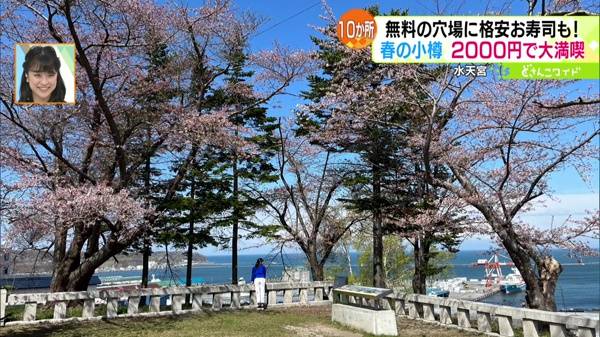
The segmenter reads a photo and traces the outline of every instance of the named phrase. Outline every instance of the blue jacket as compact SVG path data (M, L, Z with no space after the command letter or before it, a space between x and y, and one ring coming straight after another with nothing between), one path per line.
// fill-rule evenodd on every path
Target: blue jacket
M257 267L253 267L252 270L251 281L253 282L255 278L266 278L266 267L262 264Z

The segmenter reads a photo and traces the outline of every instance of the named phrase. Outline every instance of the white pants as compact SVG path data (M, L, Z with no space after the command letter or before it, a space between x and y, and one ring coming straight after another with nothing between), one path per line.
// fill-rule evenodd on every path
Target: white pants
M265 278L255 278L254 281L255 290L256 294L256 302L259 303L265 303L264 299L265 297Z

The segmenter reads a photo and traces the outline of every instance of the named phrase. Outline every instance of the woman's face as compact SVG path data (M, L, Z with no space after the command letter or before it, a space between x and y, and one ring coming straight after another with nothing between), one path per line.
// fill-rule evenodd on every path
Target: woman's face
M32 92L34 102L48 102L52 93L56 89L57 83L57 76L58 76L56 72L47 72L29 71L27 74L27 80L29 85Z

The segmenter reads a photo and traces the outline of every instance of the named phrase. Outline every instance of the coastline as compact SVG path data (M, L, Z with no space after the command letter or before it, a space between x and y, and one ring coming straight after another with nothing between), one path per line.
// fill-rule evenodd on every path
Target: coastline
M131 271L142 271L143 267L142 265L131 265L127 267L101 267L96 270L96 273L101 272L108 272ZM165 269L169 266L165 263L149 263L149 269ZM196 262L192 263L192 267L211 265L215 264L207 261L205 262ZM186 267L187 264L183 263L177 264L170 264L171 268L177 268Z

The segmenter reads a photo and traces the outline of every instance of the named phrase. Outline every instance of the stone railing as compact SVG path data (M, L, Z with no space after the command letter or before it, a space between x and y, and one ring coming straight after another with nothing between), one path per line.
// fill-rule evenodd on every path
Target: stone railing
M600 337L600 314L596 313L589 316L558 312L552 312L495 305L477 302L412 294L393 294L386 297L391 308L395 309L397 315L456 327L461 329L482 332L490 335L511 337L515 335L516 330L522 330L522 337L538 337L544 335L542 331L549 330L550 337L566 337L570 336L585 337Z
M21 319L9 321L4 325L26 324L75 320L95 320L105 318L141 316L157 316L170 315L207 310L217 311L221 310L254 308L255 296L254 285L211 285L187 287L153 288L120 291L112 290L97 290L77 292L14 294L7 295L7 290L0 290L0 318L4 318L8 307L23 306ZM316 305L330 303L332 282L305 282L303 283L266 283L266 296L269 306ZM37 319L38 305L53 306L53 319ZM76 317L68 317L67 307L72 300L82 304L81 314ZM139 301L143 297L149 297L148 312L142 312ZM96 308L97 303L106 303L106 309L98 314ZM187 296L191 297L191 306L183 306ZM163 303L168 299L171 303L169 308L165 305L161 305L161 298Z
M5 323L7 325L58 322L73 320L97 320L105 318L141 316L161 316L208 310L232 310L254 308L255 294L253 285L208 285L191 287L154 288L122 291L100 290L77 292L19 294L8 295L5 289L0 290L0 318L5 317L8 308L22 305L22 316ZM459 329L482 332L489 335L510 337L520 333L515 331L522 330L523 337L538 337L543 335L542 330L548 329L551 337L600 337L600 319L598 312L594 316L586 316L569 313L553 312L494 305L484 303L411 294L396 294L387 295L383 304L394 309L397 315L454 327ZM306 282L304 283L267 283L266 296L270 307L301 305L314 305L331 303L332 295L332 282ZM68 317L67 306L72 300L83 304L80 315L76 317ZM39 305L53 307L53 319L36 319ZM140 306L140 299L144 296L149 297L149 305L145 313ZM359 300L349 296L341 299L341 303L358 304ZM101 313L97 312L96 303L105 303L106 307ZM186 296L191 296L191 307L184 305ZM170 299L170 306L161 305L161 300Z

